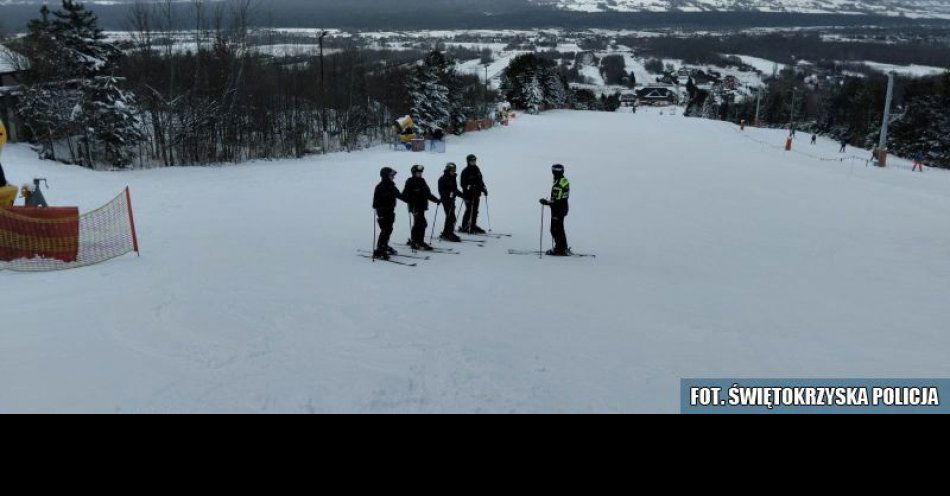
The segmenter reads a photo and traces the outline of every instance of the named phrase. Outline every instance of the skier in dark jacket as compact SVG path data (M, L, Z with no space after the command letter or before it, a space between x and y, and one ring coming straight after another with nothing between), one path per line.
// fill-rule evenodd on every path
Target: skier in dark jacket
M918 151L913 157L913 161L912 172L913 172L919 169L921 173L923 170L924 157L923 153Z
M395 208L397 199L406 201L394 183L396 171L388 167L384 167L380 172L381 181L375 188L373 200L373 208L376 212L377 219L380 229L380 233L375 251L373 255L374 257L388 260L390 255L396 255L397 251L388 245L395 221Z
M843 138L840 142L841 147L840 145L839 153L845 153L846 151L847 146L851 138L847 137Z
M550 231L554 239L555 247L547 252L547 255L556 256L570 256L571 252L568 245L564 224L565 218L568 214L569 206L570 183L564 175L564 166L560 164L556 164L552 166L552 173L554 177L554 182L552 187L550 199L540 199L540 204L551 207L551 222Z
M413 215L413 223L409 245L415 250L419 249L430 251L434 249L424 241L427 226L426 213L429 201L439 204L440 200L432 194L430 189L423 177L424 167L420 165L413 165L411 170L412 176L406 180L402 195L408 206L410 211Z
M462 195L457 183L457 165L451 162L446 165L443 176L438 180L438 188L443 208L445 212L445 222L443 231L440 236L440 239L452 242L459 242L462 240L454 233L456 224L456 198Z
M466 208L462 221L462 225L460 231L472 234L485 234L485 231L477 225L477 220L479 209L481 194L488 196L488 192L484 182L483 177L477 164L477 157L474 155L468 155L466 168L461 172L461 187Z

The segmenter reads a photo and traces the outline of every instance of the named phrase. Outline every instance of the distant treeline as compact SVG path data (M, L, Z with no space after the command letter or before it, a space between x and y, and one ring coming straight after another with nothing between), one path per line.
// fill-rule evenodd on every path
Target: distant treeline
M839 81L815 85L806 82L806 73L785 69L775 78L769 78L759 106L759 117L762 124L771 127L783 127L805 133L816 133L869 149L877 145L885 103L887 78L880 74L869 77L846 77ZM910 79L896 78L893 109L888 146L891 153L910 158L920 156L928 166L950 168L950 72L940 76ZM731 104L700 90L692 90L688 114L738 122L743 119L750 123L755 121L757 104L755 97Z
M301 156L318 151L349 150L394 139L394 119L409 112L414 103L406 85L422 52L348 49L321 57L313 55L282 57L262 54L250 49L249 9L193 11L196 37L186 52L152 42L168 31L167 13L153 4L140 4L130 12L136 28L122 50L104 37L95 17L83 7L66 1L52 13L44 9L30 24L29 33L9 44L33 63L22 75L24 94L17 107L31 141L37 144L42 156L90 167L122 167L196 165ZM458 121L489 116L496 98L474 75L460 74L452 80Z
M525 0L449 0L436 4L427 0L403 0L388 2L376 0L286 0L275 2L261 0L256 2L253 14L257 25L277 27L327 27L372 30L413 29L486 29L559 27L574 29L593 28L616 29L637 29L667 27L690 29L704 29L739 28L753 26L767 27L814 26L903 26L912 27L924 25L950 26L950 20L854 15L741 12L593 13L562 11L530 4ZM128 28L128 4L90 4L86 7L97 13L103 28L120 30ZM37 5L0 5L2 22L7 30L22 31L27 21L35 16ZM181 12L179 29L190 28L193 20L186 14L193 2L180 2L175 7Z

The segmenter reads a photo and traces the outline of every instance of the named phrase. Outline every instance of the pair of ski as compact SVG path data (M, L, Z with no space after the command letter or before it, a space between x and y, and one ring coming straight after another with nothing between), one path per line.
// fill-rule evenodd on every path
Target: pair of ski
M374 256L372 251L366 250L358 250L358 256L376 261L391 263L405 266L416 267L418 263L410 260L428 260L431 258L427 256L400 255L389 255L388 259L379 258Z
M594 258L597 256L593 254L581 253L572 253L568 255L563 255L559 256L555 255L547 255L547 253L536 250L519 250L509 249L507 253L514 255L525 255L540 256L542 255L554 258L559 257L568 258L572 257L583 258Z
M458 242L463 243L472 243L480 247L484 247L486 242L482 239L460 238ZM455 243L455 241L450 241L443 238L438 239L443 243Z
M415 267L419 264L415 261L423 261L430 260L432 256L419 254L403 254L389 255L389 259L378 258L373 256L373 252L369 250L361 249L357 251L359 256L364 258L411 267ZM426 251L423 253L452 254L457 255L461 253L452 249L442 249L438 248L430 251Z
M457 231L460 233L465 233L463 234L484 238L492 238L494 239L509 238L513 236L512 234L504 233L487 232L485 233L470 233L466 231Z

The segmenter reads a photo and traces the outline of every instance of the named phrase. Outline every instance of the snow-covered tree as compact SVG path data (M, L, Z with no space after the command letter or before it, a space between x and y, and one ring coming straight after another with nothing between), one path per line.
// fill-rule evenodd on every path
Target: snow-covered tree
M544 103L544 93L536 75L530 75L523 84L523 95L525 107L530 113L538 113L542 104Z
M452 107L448 88L439 80L437 67L424 64L416 68L409 81L408 88L411 101L411 114L417 127L424 132L431 132L437 129L448 129L451 121Z
M541 91L540 102L534 105L534 109L539 109L542 104L554 107L561 107L567 99L567 88L555 62L540 57L533 52L515 57L506 69L502 80L502 90L510 102L517 107L532 110L531 101L537 98L536 91L530 82L533 81Z
M52 33L56 40L57 47L62 53L63 71L76 77L91 78L106 71L121 54L120 50L106 40L94 13L87 10L84 5L73 0L63 0L62 10L53 13L55 20L51 22Z
M542 79L544 104L550 108L559 108L563 106L566 100L566 93L565 86L559 74L555 68L546 68L542 73Z
M89 82L89 98L83 113L87 116L91 131L91 135L104 149L105 159L114 166L128 166L133 158L132 147L143 139L142 126L136 112L136 102L133 94L118 87L121 79L111 76L96 76Z
M25 94L18 111L43 147L40 155L55 158L56 143L65 140L74 161L90 166L102 158L112 165L123 166L129 164L131 147L142 137L134 117L134 95L120 89L118 83L122 80L111 76L122 51L106 40L94 14L74 0L63 0L62 9L51 13L45 4L40 12L41 17L30 22L23 45L32 64ZM72 145L74 137L86 142L85 150L78 150ZM104 157L93 155L92 150L105 150Z
M467 116L464 109L462 88L452 60L440 51L434 50L428 54L421 64L414 69L409 81L408 88L411 100L411 113L418 127L426 133L438 129L459 133L463 132Z
M716 97L712 92L708 92L705 99L701 112L701 117L708 119L719 119L719 115L720 105Z

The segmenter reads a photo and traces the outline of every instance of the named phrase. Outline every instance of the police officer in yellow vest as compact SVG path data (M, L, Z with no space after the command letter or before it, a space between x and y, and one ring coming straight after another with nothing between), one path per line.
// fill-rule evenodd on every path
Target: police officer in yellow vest
M540 199L540 204L551 207L551 222L550 231L554 239L555 247L551 250L547 251L547 255L554 256L570 256L571 252L567 240L564 224L565 218L568 214L569 207L568 202L570 191L570 182L564 175L565 167L559 163L552 166L552 172L554 179L550 199Z

